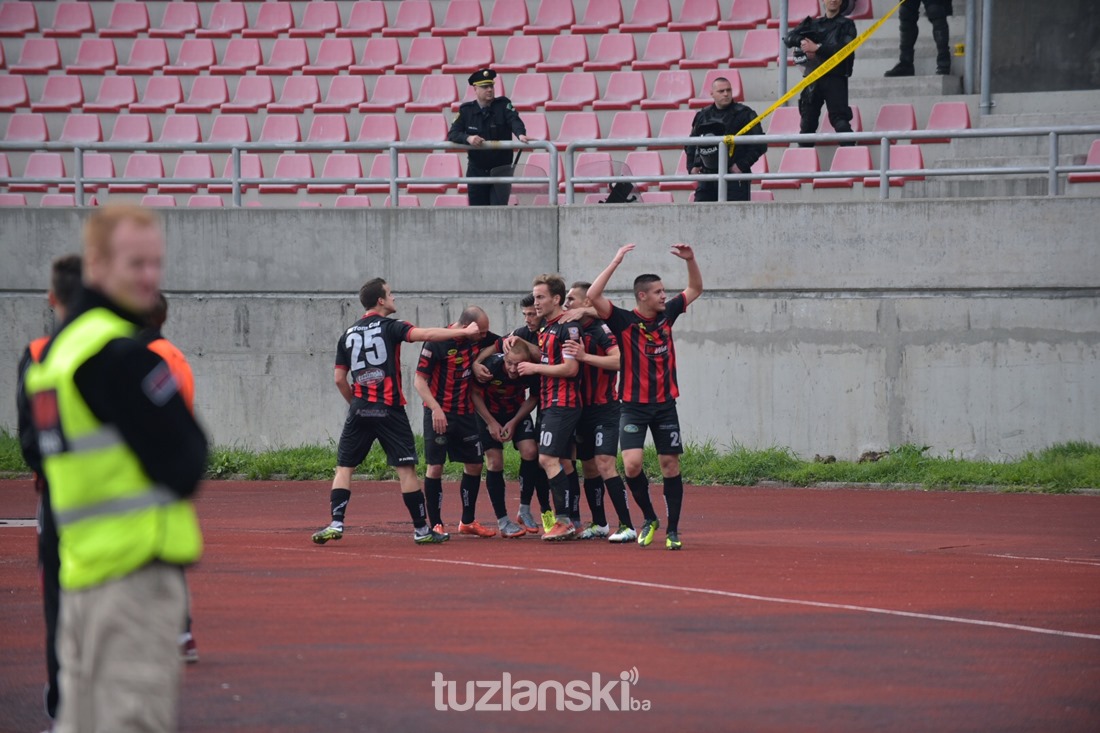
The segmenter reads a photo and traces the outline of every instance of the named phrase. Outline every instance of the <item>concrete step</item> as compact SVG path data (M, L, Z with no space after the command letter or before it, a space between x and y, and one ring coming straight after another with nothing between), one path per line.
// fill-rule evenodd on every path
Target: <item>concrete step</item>
M986 116L991 119L1007 115L1024 114L1072 114L1084 112L1095 112L1100 110L1100 90L1083 90L998 94L994 89L993 98L994 107Z
M1005 155L994 157L958 157L948 156L929 164L926 160L926 168L963 168L967 167L998 168L1044 166L1048 164L1048 156ZM1084 164L1086 158L1085 154L1067 154L1059 156L1059 165L1079 165Z
M936 97L962 94L962 79L956 76L921 76L894 78L884 78L880 75L872 77L857 76L851 79L849 85L850 98L856 100L865 97L878 97L891 98L895 101L904 101L919 97Z
M952 177L930 178L924 181L909 182L901 190L901 198L982 198L1005 197L1047 196L1049 190L1047 177L1043 176L1014 176L992 177L981 176L969 177Z
M1049 154L1049 139L1045 134L1032 137L994 138L974 138L953 140L951 144L951 151L954 156L960 158L988 158L1010 156L1033 156L1044 157ZM1059 136L1059 153L1071 155L1083 155L1087 153L1092 140L1099 135L1093 136L1084 135L1074 136ZM994 129L986 127L982 129Z

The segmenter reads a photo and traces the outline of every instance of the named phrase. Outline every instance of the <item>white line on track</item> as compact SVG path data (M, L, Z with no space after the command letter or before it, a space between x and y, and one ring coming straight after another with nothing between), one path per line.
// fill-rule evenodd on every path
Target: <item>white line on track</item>
M1087 565L1089 566L1100 567L1100 561L1095 561L1067 558L1053 558L1039 557L1021 556L1009 554L993 554L987 553L986 556L1000 558L1022 560L1063 563L1068 564Z

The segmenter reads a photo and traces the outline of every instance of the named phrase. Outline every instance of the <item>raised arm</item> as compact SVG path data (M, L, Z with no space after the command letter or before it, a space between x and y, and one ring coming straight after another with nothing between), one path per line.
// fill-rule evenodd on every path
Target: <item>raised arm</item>
M688 275L688 284L684 291L686 304L690 304L703 293L703 284L701 272L695 257L694 251L690 245L679 243L671 245L671 254L685 261L687 265Z
M454 338L470 338L478 336L480 330L476 321L464 327L442 328L428 328L414 327L408 332L407 340L411 342L437 342L444 341Z
M615 271L622 262L626 254L634 249L635 245L631 243L622 246L605 269L598 275L588 289L587 296L599 317L605 319L611 314L612 304L603 294L604 290Z

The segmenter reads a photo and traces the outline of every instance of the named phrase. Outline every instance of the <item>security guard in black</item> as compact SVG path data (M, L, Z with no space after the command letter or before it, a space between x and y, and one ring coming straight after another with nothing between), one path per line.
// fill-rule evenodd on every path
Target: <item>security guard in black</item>
M710 90L714 103L699 111L693 119L691 137L735 135L756 118L756 112L748 106L733 101L731 84L726 78L719 78L714 81ZM695 173L714 173L718 171L718 145L700 146L686 146L687 169ZM747 173L766 150L766 145L740 141L735 144L728 168L729 173ZM727 201L748 201L750 197L749 181L727 181ZM718 186L716 181L700 181L696 190L695 201L717 201ZM745 133L752 135L763 135L762 127L757 123Z

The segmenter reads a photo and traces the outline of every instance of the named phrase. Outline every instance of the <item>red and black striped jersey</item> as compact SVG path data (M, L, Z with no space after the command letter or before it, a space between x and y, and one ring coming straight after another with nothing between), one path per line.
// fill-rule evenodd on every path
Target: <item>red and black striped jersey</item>
M520 377L513 379L508 376L505 370L505 358L503 354L494 354L483 362L491 375L490 381L483 383L475 383L475 388L481 392L487 409L493 415L501 415L514 416L527 398L529 389L536 393L539 388L539 379L535 377Z
M338 341L335 367L349 371L351 375L353 396L369 403L397 407L405 404L400 375L400 348L414 326L410 323L367 312L362 318L344 332Z
M675 400L679 395L676 373L675 352L672 334L672 325L687 308L685 293L680 294L666 301L666 309L652 319L645 319L636 310L630 311L614 306L606 323L619 339L621 355L620 393L623 403L659 403Z
M422 349L416 371L425 377L432 394L445 413L457 415L473 414L474 410L470 394L473 362L484 346L494 343L497 338L496 334L487 334L485 340L467 339L452 339L445 341L425 344Z
M618 373L582 362L580 372L582 391L582 401L584 405L596 405L612 403L618 400L616 384ZM583 342L586 353L598 356L606 356L611 349L618 346L618 342L608 326L603 321L594 319L583 327Z
M563 346L567 340L581 341L582 328L578 322L562 323L559 315L558 319L546 322L538 333L538 344L542 354L541 363L552 366L564 363ZM551 407L581 407L579 371L576 377L540 377L540 408L545 409Z
M533 331L525 324L514 329L509 335L518 337L534 345L538 345L538 331ZM503 351L503 342L506 337L502 336L496 339L496 347L498 351Z

